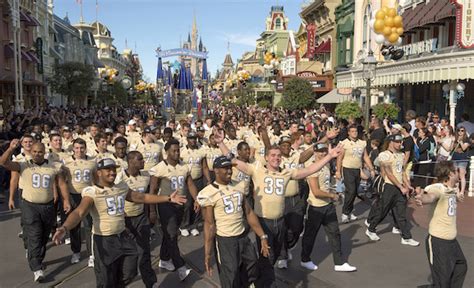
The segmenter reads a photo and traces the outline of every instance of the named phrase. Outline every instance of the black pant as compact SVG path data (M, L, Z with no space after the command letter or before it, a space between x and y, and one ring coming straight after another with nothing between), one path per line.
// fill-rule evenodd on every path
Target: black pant
M216 240L215 253L217 266L218 268L220 281L223 288L234 288L247 287L252 283L256 281L258 275L257 262L257 257L255 249L246 233L241 234L243 235L231 237L223 237L216 235Z
M431 163L418 163L414 166L415 168L414 172L415 170L414 182L413 180L414 187L419 187L424 188L432 182L430 178L423 177L426 176L431 176L432 174L433 168L433 164Z
M406 198L397 187L389 183L385 183L384 188L379 200L371 209L375 209L375 212L373 212L373 217L370 222L369 231L375 233L377 225L384 219L391 209L393 213L400 230L401 230L402 238L407 239L412 238L406 217L406 212L407 200Z
M179 225L182 221L183 216L184 212L184 208L172 203L158 203L158 209L163 235L162 243L160 249L160 260L167 261L172 260L175 267L179 268L185 265L185 261L181 256L178 245L178 229Z
M332 250L334 265L342 265L344 262L342 255L341 244L341 238L335 206L331 203L322 207L317 207L309 205L308 210L308 217L305 224L305 229L302 240L301 262L307 262L311 261L311 256L313 247L319 230L322 224L325 231Z
M142 279L142 280L147 288L152 287L157 281L156 275L151 265L150 246L150 227L149 220L144 212L140 215L131 217L125 217L126 228L131 232L131 238L135 240L138 254L138 265ZM127 279L134 278L130 275L136 275L137 260L136 257L130 257L126 256L124 262L124 278Z
M125 257L135 257L135 264L138 256L135 243L128 232L125 231L119 234L109 236L93 235L94 243L93 247L95 259L94 262L94 270L96 277L96 281L97 287L106 288L124 287L131 282L136 275L128 275L129 278L125 279L123 271L124 267L124 261Z
M71 249L73 253L80 253L81 249L81 224L79 223L78 225L70 230ZM82 222L84 226L84 233L86 244L87 254L92 256L91 241L92 217L88 214L87 216L83 218ZM82 199L81 194L71 194L70 201L71 206L71 210L76 209L79 205Z
M430 266L434 287L445 288L459 288L463 287L463 283L467 272L467 263L465 257L457 240L456 239L450 240L446 240L429 235L426 237L426 249Z
M276 287L275 272L273 267L281 252L281 249L285 240L285 232L286 230L284 218L282 217L278 219L268 219L259 217L259 221L264 231L268 236L268 243L270 247L270 254L268 258L261 255L259 255L258 266L260 272L260 276L257 282L257 287ZM261 243L259 238L257 236L257 241L258 251L261 251Z
M21 207L21 222L23 226L23 232L26 236L26 240L28 253L28 260L31 271L37 271L42 269L42 263L45 257L46 251L46 245L55 220L55 213L53 201L43 204L33 203L23 200Z
M187 201L184 205L184 212L183 219L180 226L181 229L193 229L198 227L198 222L199 224L202 220L201 212L195 213L194 208L194 200L188 191L187 197ZM193 179L194 184L199 192L200 191L204 188L204 177L202 177L197 179Z
M284 217L286 229L285 238L287 239L283 243L280 259L288 259L288 250L293 248L297 243L300 235L303 230L303 226L305 210L305 204L300 194L290 197L285 197L285 212Z
M342 211L343 214L348 215L352 213L354 206L354 202L357 195L357 191L361 180L360 175L360 169L347 168L343 167L342 169L343 175L343 180L345 187L345 194L344 203Z
M380 208L381 208L378 203L380 200L380 195L376 194L373 198L371 206L367 220L368 223L370 224L374 219L377 214L380 213ZM393 224L394 228L399 229L400 229L396 219L395 217L395 213L392 208L391 211L391 215L393 220Z

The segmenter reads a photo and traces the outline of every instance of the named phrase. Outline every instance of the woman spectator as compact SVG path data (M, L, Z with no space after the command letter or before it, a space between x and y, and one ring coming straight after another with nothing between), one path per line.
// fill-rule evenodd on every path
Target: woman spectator
M448 126L446 127L441 129L440 132L440 137L436 139L438 147L437 159L438 163L440 161L451 160L447 158L449 158L454 147L455 140L454 133L452 126Z
M464 194L466 186L466 173L469 160L468 157L468 151L470 147L470 142L467 135L465 128L461 126L457 129L456 138L454 151L452 159L459 174L460 182L461 182L460 193Z
M427 180L431 173L431 164L430 151L431 147L430 134L427 128L422 128L418 130L418 137L416 141L416 144L418 148L419 154L418 163L415 167L414 185L417 189L426 187L428 184Z

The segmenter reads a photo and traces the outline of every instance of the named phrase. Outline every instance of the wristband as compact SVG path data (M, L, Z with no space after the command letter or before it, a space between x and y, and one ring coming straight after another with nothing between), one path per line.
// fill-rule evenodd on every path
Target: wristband
M268 235L266 234L264 234L261 236L260 237L261 240L268 239Z

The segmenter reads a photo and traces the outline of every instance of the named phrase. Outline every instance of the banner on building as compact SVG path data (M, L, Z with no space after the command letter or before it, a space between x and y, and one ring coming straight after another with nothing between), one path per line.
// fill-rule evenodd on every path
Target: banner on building
M314 57L315 53L315 39L316 25L313 23L309 23L311 24L306 25L307 37L307 49L306 58L312 59Z
M456 6L456 38L460 47L465 48L474 48L474 23L473 19L474 15L474 0L451 0Z

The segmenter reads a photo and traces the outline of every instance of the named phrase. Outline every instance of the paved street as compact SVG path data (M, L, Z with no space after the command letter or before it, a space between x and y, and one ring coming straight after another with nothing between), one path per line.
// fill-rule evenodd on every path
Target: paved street
M382 239L379 243L370 243L364 234L365 228L363 222L368 212L368 204L359 202L356 206L356 214L362 213L362 219L352 224L341 225L344 255L350 254L349 262L359 268L356 273L337 273L333 271L333 262L328 243L326 242L324 232L320 232L312 258L319 266L319 270L312 272L307 271L299 266L300 245L293 251L294 259L288 270L278 270L279 287L415 287L429 284L429 269L427 265L424 242L417 248L401 246L399 236L391 234L391 227L388 222L380 226L379 233ZM5 211L5 204L1 204L0 220L1 242L0 287L94 287L95 281L93 270L88 268L85 259L76 265L69 265L70 255L69 246L52 247L49 244L45 264L46 283L38 285L33 282L33 275L29 270L21 242L17 235L19 228L19 211ZM188 265L193 269L192 274L181 284L175 273L168 273L157 268L159 253L159 235L153 243L152 259L161 287L220 287L216 272L211 278L204 274L203 257L202 233L199 237L180 238L180 246ZM474 275L472 271L474 255L474 238L459 235L458 239L467 258L469 268L464 287L474 287ZM459 205L459 217L473 219L472 207L474 200L471 198ZM414 220L421 225L427 225L425 220L428 207L414 209ZM412 230L415 239L423 242L426 235L426 229L415 226ZM142 280L138 279L129 287L143 287ZM471 225L466 220L463 225ZM460 229L462 233L468 230Z

